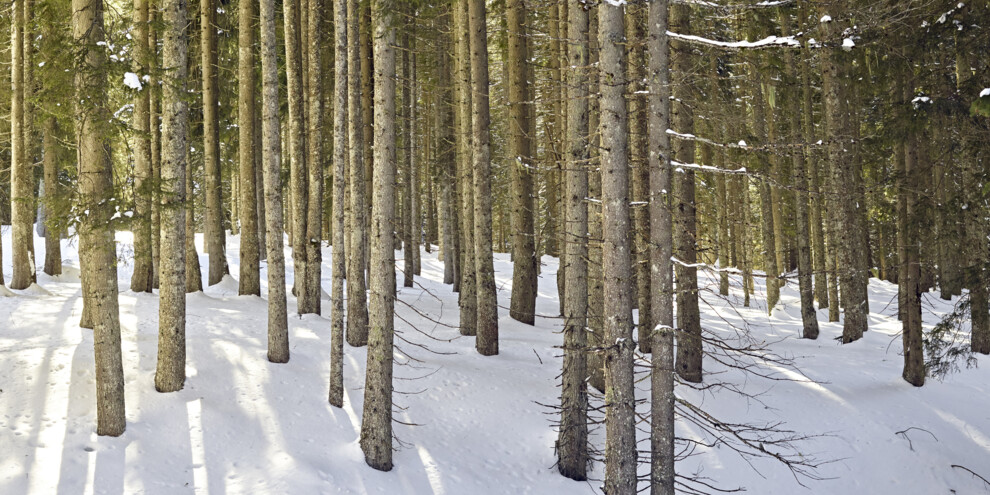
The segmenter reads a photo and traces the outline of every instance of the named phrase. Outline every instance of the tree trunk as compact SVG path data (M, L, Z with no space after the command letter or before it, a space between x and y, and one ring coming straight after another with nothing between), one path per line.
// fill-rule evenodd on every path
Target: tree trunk
M627 114L624 101L625 55L622 8L602 2L599 6L599 43L601 48L600 77L600 97L601 127L603 234L603 274L605 306L605 401L606 405L605 492L611 495L632 495L636 493L636 475L637 459L633 365L635 343L633 339L631 269L631 253L628 241L630 228Z
M299 303L299 314L321 314L322 280L323 199L323 170L322 157L323 151L321 135L323 126L323 95L321 69L321 50L315 45L308 50L308 86L307 90L309 113L306 168L308 172L308 185L305 248L306 261L304 286ZM308 0L309 7L307 45L316 44L323 38L321 19L322 9L321 0Z
M632 177L632 201L637 205L632 210L633 217L632 244L634 250L633 261L633 275L637 297L635 301L638 309L637 333L640 351L644 353L651 353L651 336L653 329L651 306L651 284L650 273L649 232L650 212L647 206L649 191L649 171L647 163L647 133L646 96L642 90L643 82L646 78L646 62L644 44L646 36L645 29L646 6L628 5L626 9L626 25L627 39L633 43L628 52L629 60L627 66L627 106L630 122L630 157Z
M347 252L347 318L346 340L352 346L358 347L366 345L368 340L368 310L365 273L365 237L366 229L365 206L365 182L363 122L361 92L361 55L359 39L360 8L358 0L349 0L348 11L347 35L350 42L348 49L349 67L348 77L349 147L351 226L350 234L351 240Z
M513 277L509 316L518 321L532 325L535 319L535 305L537 290L537 282L534 222L534 180L532 171L535 163L531 137L529 131L531 126L529 106L533 104L529 89L527 64L530 57L529 53L527 9L524 0L511 0L506 5L508 30L508 55L507 66L509 77L508 85L509 123L509 151L512 186L512 247Z
M75 57L75 91L79 173L79 204L90 213L82 217L79 227L80 241L80 263L84 303L91 318L94 346L98 435L120 436L126 428L124 386L122 363L117 284L116 254L113 230L109 223L114 208L106 200L113 196L112 165L109 159L109 144L105 139L110 113L106 105L107 81L106 77L107 51L97 44L105 41L102 1L97 0L72 0L73 36L79 51Z
M457 213L459 209L455 192L457 153L456 148L459 138L455 135L454 114L458 111L456 95L458 91L452 85L450 70L438 70L438 86L441 91L436 109L439 113L438 124L440 147L437 152L437 179L440 187L441 245L441 254L444 264L443 283L456 285L459 276L458 269L458 246ZM436 57L440 68L450 67L448 39L444 38L442 42L438 44ZM450 31L450 21L448 15L443 15L438 28L443 32Z
M563 476L579 481L586 480L589 457L588 447L587 351L587 252L588 212L584 201L588 194L588 109L589 83L587 74L589 37L588 28L588 11L576 0L571 0L573 4L568 15L572 42L568 46L568 64L572 68L568 75L567 162L565 172L565 221L566 235L564 263L568 266L565 272L564 331L564 359L562 379L560 432L557 441L558 469Z
M188 122L188 108L185 98L185 88L187 73L187 38L185 33L187 8L186 0L165 0L163 7L164 38L162 66L171 70L163 85L162 102L163 115L162 130L161 193L161 256L158 359L155 380L156 391L170 392L182 390L185 379L186 353L185 339L186 301L186 234L184 209L186 197L187 150L186 129Z
M28 93L25 67L26 51L30 49L30 43L25 42L28 4L28 0L14 0L12 11L13 15L12 52L11 155L11 219L12 233L11 237L13 270L9 287L13 289L27 289L36 279L33 243L34 235L32 231L35 213L35 196L33 174L33 166L27 152L30 131L26 123L26 106L25 94Z
M456 60L458 85L460 154L458 160L461 204L460 227L460 262L461 274L459 298L460 319L459 326L461 335L472 336L477 335L477 308L476 285L474 199L472 160L473 153L472 122L471 112L473 95L471 85L470 32L468 17L468 3L473 0L455 3L455 31L457 35Z
M374 87L375 100L374 109L374 199L372 204L371 257L369 312L370 320L367 365L360 444L368 466L386 472L392 469L392 387L394 310L396 276L393 243L395 211L395 58L394 47L396 39L390 11L381 1L375 1L373 10L374 26L374 64L375 68Z
M905 246L900 250L904 255L902 262L904 266L903 295L905 307L902 314L902 335L904 362L902 377L909 383L919 387L924 384L926 373L922 343L922 314L920 282L921 275L920 246L921 217L917 191L920 186L917 139L916 131L909 130L905 140L903 174L899 196L904 195L906 199L897 201L906 220L902 224L905 230L902 237ZM903 105L909 105L908 101L914 96L913 83L905 84ZM846 317L848 320L850 309L847 305Z
M489 86L486 15L485 0L469 0L470 45L471 55L472 123L473 140L472 140L474 200L474 243L476 276L477 318L476 329L477 333L476 346L479 353L486 356L499 354L498 326L498 311L493 262L492 233L492 203L491 190Z
M217 4L212 0L200 0L201 34L201 56L203 99L203 161L205 180L205 206L204 245L209 258L208 285L214 285L220 282L229 272L226 259L225 232L223 224L222 192L223 184L220 160L218 106L217 79L218 54L215 22Z
M650 482L652 495L673 495L675 491L674 446L674 415L675 403L673 275L671 259L673 247L672 219L669 193L671 186L670 141L666 131L670 126L670 72L668 26L668 0L654 0L649 6L649 35L647 41L649 60L649 97L648 120L649 143L648 162L650 173L650 271L653 290L651 303L652 319L655 324L652 334L651 399L651 469Z
M291 242L294 271L293 292L297 298L297 310L299 314L310 312L307 306L308 298L305 294L306 289L308 221L308 182L306 153L307 145L303 75L301 12L300 0L287 0L283 5L284 10L286 86L288 112L290 179L291 194L290 199L292 237Z
M281 148L279 119L278 74L278 50L276 28L275 0L262 0L260 4L262 85L263 101L263 152L264 188L267 206L266 213L266 239L268 258L268 360L274 363L288 363L289 353L285 283L285 269L283 241L283 215L281 173Z
M414 263L413 252L418 250L418 246L414 248L412 231L413 227L412 206L413 177L412 170L414 147L412 114L415 104L411 94L412 88L411 79L414 73L411 66L410 51L414 48L409 45L411 39L407 29L402 36L402 45L407 48L402 52L402 79L405 83L402 87L402 105L405 115L401 122L404 136L404 147L403 164L401 172L402 195L401 200L401 234L403 249L403 287L412 287L414 282ZM407 14L411 14L411 9L407 9Z
M344 281L346 260L345 241L345 194L348 150L347 146L348 92L347 83L349 70L347 52L348 43L347 28L349 21L348 0L333 0L334 12L334 61L335 69L334 104L333 187L332 269L331 320L331 372L329 398L329 403L337 407L343 407L343 350L344 328Z
M202 274L197 251L195 245L195 212L194 189L194 167L189 155L189 148L188 144L185 148L184 158L186 165L186 172L184 181L185 201L184 207L185 223L185 263L186 277L185 289L187 293L202 291ZM185 138L187 143L192 143L188 124Z
M135 131L134 152L134 193L135 213L132 221L134 237L134 269L131 280L131 290L135 292L152 292L153 281L151 208L152 198L149 105L153 86L148 84L137 92L133 101L133 127ZM135 0L133 8L134 12L134 70L138 75L150 74L148 38L149 6L148 0Z
M697 263L695 187L695 174L692 169L687 168L675 176L673 203L674 257L680 261L673 266L677 283L677 325L678 329L677 366L678 376L687 381L697 383L702 381L702 345L698 293L697 270L692 264ZM693 133L694 127L693 111L687 104L679 103L690 95L689 82L673 87L675 103L672 107L672 127L679 133ZM687 74L691 72L690 50L682 43L673 43L671 53L671 71L681 74ZM670 24L673 31L683 33L689 31L690 6L679 4L671 7ZM694 163L694 142L690 140L679 140L674 149L674 155L681 163Z
M64 225L60 211L56 214L57 209L63 197L61 185L58 180L59 166L59 145L55 136L58 131L57 122L54 117L50 117L46 120L43 132L43 140L44 156L43 161L45 193L45 216L46 220L45 239L45 248L46 254L44 272L50 276L57 276L62 274L62 260L60 242L61 235L64 229ZM150 265L148 273L150 288ZM2 276L0 276L0 285L2 285Z
M253 2L240 2L238 9L239 30L238 42L238 137L239 176L238 191L238 218L240 222L240 266L239 295L260 295L260 256L257 239L257 218L254 147L254 113L255 97L254 22L255 10Z

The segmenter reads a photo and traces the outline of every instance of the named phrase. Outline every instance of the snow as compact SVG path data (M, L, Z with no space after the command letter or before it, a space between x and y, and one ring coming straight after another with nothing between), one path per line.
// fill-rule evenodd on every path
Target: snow
M851 38L846 37L843 41L842 46L846 51L850 50L855 47L855 43L852 38Z
M123 81L126 86L132 89L141 90L143 86L140 79L138 75L132 72L126 72L124 75L124 79Z
M820 23L827 23L832 21L832 17L831 16L826 14L820 18Z
M402 338L438 351L431 353L396 339L396 419L416 426L396 423L395 469L385 474L366 467L358 444L366 348L345 347L345 408L327 405L330 337L329 301L324 301L325 316L296 317L295 298L288 298L291 361L283 365L266 361L266 308L263 298L238 295L234 277L187 297L187 381L184 390L164 395L154 391L158 308L157 295L129 292L133 246L130 233L120 232L118 241L121 324L128 425L121 438L96 437L92 332L77 327L82 308L76 239L63 242L64 274L54 278L38 272L40 290L12 291L0 286L0 324L0 493L169 493L526 494L600 493L601 481L575 482L561 477L554 466L555 412L544 405L558 402L562 338L555 284L557 259L542 257L536 327L515 323L500 309L501 355L481 358L473 349L474 339L458 335L457 297L442 282L442 265L433 254L422 252L422 274L415 288L399 288L396 327ZM983 482L950 464L960 464L986 476L990 449L990 376L987 358L979 357L982 366L915 389L900 378L901 359L895 285L873 280L870 285L870 331L856 344L838 345L841 324L827 322L827 310L818 310L822 334L816 341L798 339L801 320L796 278L788 278L772 317L767 317L763 279L758 272L752 307L742 307L739 275L729 272L733 294L726 301L710 291L718 279L701 270L702 316L706 329L730 339L746 324L756 340L770 342L773 352L792 357L807 379L787 368L765 370L790 381L761 379L707 360L705 381L721 380L761 396L751 400L719 389L703 391L679 385L677 394L727 421L762 423L785 421L784 427L814 437L799 444L801 454L831 461L818 470L824 481L803 480L809 489L800 488L788 470L767 459L743 459L727 448L703 450L676 465L680 474L701 473L723 488L744 487L751 493L986 493ZM508 255L496 253L495 266L500 308L507 308L512 278ZM925 294L924 321L928 328L960 300L943 301L934 294ZM239 236L227 236L230 272L239 273ZM686 422L677 424L679 436L705 438L705 434ZM636 396L648 398L649 382L640 367ZM330 248L324 249L323 287L330 288ZM604 427L592 427L589 441L600 449L604 443ZM35 237L36 258L44 260L44 241ZM287 285L293 281L291 253L287 248ZM2 239L9 254L10 227L2 227ZM596 463L590 474L596 480L603 478L603 467ZM267 293L267 271L262 265L262 295ZM10 257L5 255L3 269L10 275ZM592 406L601 407L601 397L593 394ZM208 256L199 255L205 275Z
M990 96L990 88L985 88L980 92L979 96L982 98L983 97Z
M798 42L794 36L781 37L772 35L757 41L734 41L730 42L724 41L714 40L698 36L681 34L668 31L667 35L673 38L706 45L737 49L740 48L760 48L774 46L781 46L800 47L800 42Z

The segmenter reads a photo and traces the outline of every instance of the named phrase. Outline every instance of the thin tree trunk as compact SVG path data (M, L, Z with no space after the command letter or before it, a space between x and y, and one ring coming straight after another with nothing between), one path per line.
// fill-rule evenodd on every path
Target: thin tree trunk
M476 284L474 199L475 195L473 184L473 152L472 119L471 112L473 95L471 85L470 32L468 17L468 3L472 0L455 3L455 31L457 35L456 59L459 96L459 120L460 154L458 160L461 204L460 227L460 262L461 274L459 298L460 319L459 326L461 335L472 336L477 335L477 309Z
M394 47L396 39L390 11L381 1L375 1L372 15L374 20L374 64L375 68L374 87L375 100L374 165L374 199L372 204L370 293L369 306L370 324L367 365L360 444L368 466L386 472L392 469L392 379L395 285L396 281L393 242L395 211L395 58Z
M323 198L323 170L322 157L323 151L321 135L323 126L323 95L321 69L321 50L315 45L308 50L308 86L307 90L309 113L307 148L308 156L305 162L308 170L308 183L306 231L305 243L306 251L305 282L299 303L299 314L311 313L321 314L322 280ZM309 7L307 45L318 43L323 37L321 19L322 4L320 0L308 0Z
M186 197L187 150L186 129L188 122L188 106L185 99L185 88L187 73L187 48L186 25L187 5L185 0L165 0L163 7L164 36L162 65L170 72L163 84L162 103L163 114L162 133L161 190L161 220L162 224L158 356L155 378L156 391L171 392L180 390L184 387L186 359L185 330L186 316L186 234L184 209Z
M75 102L89 102L75 104L77 128L79 175L78 187L80 208L88 209L89 214L83 216L79 227L80 241L80 263L84 303L92 324L94 346L98 435L120 436L126 428L124 386L122 363L114 232L109 222L113 212L113 206L105 200L113 195L112 165L109 159L109 144L105 139L110 113L106 105L107 81L106 77L107 52L97 44L105 41L102 1L97 0L72 0L73 36L79 51L75 57Z
M301 9L300 0L287 0L283 5L284 10L286 86L288 112L290 179L291 194L290 201L292 237L291 241L294 272L293 292L297 298L297 310L299 314L310 312L307 306L308 298L305 294L306 289L308 221L308 182L306 153L307 145L303 75Z
M485 0L469 0L470 45L471 53L472 123L473 140L472 140L474 200L474 243L476 276L477 318L476 329L477 333L476 346L479 353L486 356L499 354L498 313L493 261L492 232L492 203L491 190L489 86L486 15Z
M412 66L409 85L412 96L412 102L409 113L410 124L409 131L409 140L412 145L410 149L410 172L412 180L410 188L411 201L410 212L412 222L411 226L412 244L410 249L413 262L413 275L420 276L421 272L421 263L419 246L422 241L423 235L422 220L420 216L420 189L418 148L417 141L418 137L417 130L418 84L416 45L416 36L412 36L408 49L411 53L411 62ZM429 239L426 244L429 246Z
M458 236L456 211L460 209L456 204L458 199L455 192L457 153L456 146L459 141L455 134L454 116L457 109L457 90L452 86L450 70L438 70L438 86L441 92L436 107L439 114L438 120L440 133L439 140L440 147L437 153L437 177L440 189L440 212L442 229L441 254L444 262L443 283L448 284L455 284L458 279ZM449 50L449 42L445 37L443 42L438 43L437 52L438 67L443 68L450 67ZM448 15L442 15L439 28L442 32L450 31L450 21Z
M161 136L161 92L152 92L149 96L149 115L152 181L151 188L151 204L152 280L152 288L158 288L160 276L161 220L161 151L162 147ZM156 15L153 3L149 5L149 28L148 33L149 59L149 72L153 74L160 68L157 52L158 40L158 32L155 26L160 17Z
M366 231L365 204L365 189L364 146L361 89L361 55L359 39L360 35L359 25L360 19L359 4L358 0L349 0L348 8L349 12L347 34L350 43L348 48L349 66L348 79L349 147L351 226L350 234L351 240L347 252L347 318L346 340L352 346L358 347L366 345L368 340L368 311L365 272L365 235Z
M571 69L568 74L567 162L565 172L565 226L566 230L564 263L568 266L565 273L564 330L564 359L562 379L560 432L557 441L558 469L562 475L575 480L586 480L589 457L588 447L587 344L587 252L588 211L585 202L588 192L588 99L589 95L588 66L588 13L577 0L571 0L573 4L568 15L571 37L568 47L568 63Z
M402 87L402 105L405 115L401 121L404 136L404 147L403 164L401 172L402 193L401 198L401 236L403 248L403 287L412 287L414 282L414 265L413 250L418 251L418 247L413 247L412 187L413 177L412 170L413 156L413 136L412 131L414 126L411 118L414 107L414 101L411 94L412 86L410 82L414 72L411 67L410 46L410 37L407 29L402 36L402 44L406 48L402 53L401 65L403 74L402 79L405 83ZM406 15L411 14L411 9L406 9Z
M334 106L333 185L332 271L331 318L331 373L329 393L329 403L337 407L343 407L343 362L344 318L344 281L346 260L345 241L345 200L347 161L348 151L347 146L348 90L346 82L348 78L347 35L347 28L349 20L348 0L333 0L334 12L334 61L335 69Z
M637 332L640 351L646 353L651 352L651 335L653 331L651 304L651 292L649 238L650 211L647 206L649 191L649 171L647 163L647 133L646 96L641 90L646 77L645 38L645 21L646 7L639 5L627 5L626 10L626 25L627 39L633 43L629 50L629 59L627 67L627 106L630 122L630 157L632 177L632 200L637 206L632 209L633 226L632 231L634 289L637 295L635 300L638 311Z
M186 166L186 172L184 182L185 202L184 206L185 224L185 265L186 269L185 288L187 293L202 291L202 274L197 251L195 245L195 212L194 189L194 167L189 155L189 148L188 144L185 148L184 159ZM188 124L187 123L186 142L191 143L192 141Z
M254 135L255 76L254 67L255 63L254 50L255 37L254 24L255 8L253 2L240 2L238 9L239 30L238 41L238 153L239 158L238 211L238 218L240 222L240 264L239 295L260 295L260 267L257 231L257 219L254 147L253 143Z
M33 167L27 152L29 132L26 122L26 106L25 95L28 91L26 78L25 61L30 44L25 42L26 19L28 0L14 0L12 8L13 17L12 52L11 154L11 254L13 269L10 285L11 289L25 289L36 281L33 243L34 237L32 230L35 213L35 193L33 185Z
M205 204L204 246L209 258L208 285L214 285L220 282L229 272L226 259L225 232L223 225L222 191L223 185L220 161L218 108L217 77L218 56L216 30L216 3L212 0L200 0L200 27L203 100L203 154L205 193Z
M904 361L902 376L908 383L919 387L924 384L926 373L922 343L922 314L920 280L921 279L920 238L922 216L917 192L920 187L917 136L916 130L909 130L905 142L903 175L899 195L904 195L905 199L898 202L906 219L902 223L905 230L902 237L904 242L902 263L906 266L904 272L905 277L902 281L905 307L902 314L902 337ZM914 96L912 81L904 85L902 105L907 105L909 100ZM850 308L846 306L846 318L849 318Z
M148 85L137 92L134 98L133 125L136 134L134 144L134 193L135 213L133 218L134 248L134 269L131 280L131 290L135 292L151 292L153 282L151 206L152 201L151 164L149 108L152 85ZM133 8L134 12L134 69L137 74L146 74L150 73L148 38L149 4L148 0L135 0Z
M285 283L285 269L283 241L283 215L281 173L281 148L279 119L278 74L278 50L276 28L275 0L262 0L260 4L262 85L263 101L263 153L264 185L267 207L266 211L268 266L268 358L270 362L279 363L289 362L289 353Z
M56 209L62 198L62 187L58 180L59 164L59 145L55 136L58 131L57 122L54 117L50 117L46 120L43 132L43 140L44 156L43 161L45 192L45 216L46 220L45 239L45 248L46 254L44 272L50 276L62 275L62 260L60 242L61 235L64 229L60 214L56 216ZM150 288L150 265L148 271ZM2 276L0 276L0 285L2 285Z
M591 349L599 348L603 342L604 317L604 303L602 263L602 236L601 173L589 173L589 198L593 199L587 203L589 222L588 323L588 344ZM598 150L600 149L598 100L594 97L589 104L590 159L589 170L595 171L599 164ZM602 353L595 351L588 354L588 366L589 384L600 392L605 392L604 363ZM598 43L594 40L598 33L597 9L590 9L589 14L589 38L591 42L589 53L589 67L596 67L599 61Z

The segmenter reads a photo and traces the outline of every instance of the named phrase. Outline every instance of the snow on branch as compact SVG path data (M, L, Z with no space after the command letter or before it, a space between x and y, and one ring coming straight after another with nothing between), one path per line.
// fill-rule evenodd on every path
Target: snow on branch
M733 42L715 40L693 35L686 35L667 31L667 35L672 38L686 42L706 46L711 46L733 50L746 49L756 49L772 47L780 47L801 48L801 43L793 36L780 37L778 36L770 36L757 41L731 41Z
M703 165L695 163L685 163L672 160L671 165L679 169L692 169L707 172L712 172L728 174L736 174L745 175L749 173L745 167L737 169L727 169L713 166Z
M796 3L795 0L762 1L757 3L736 5L732 4L722 4L715 2L703 0L672 0L671 4L680 4L718 9L731 10L741 10L754 9L771 8L787 6Z

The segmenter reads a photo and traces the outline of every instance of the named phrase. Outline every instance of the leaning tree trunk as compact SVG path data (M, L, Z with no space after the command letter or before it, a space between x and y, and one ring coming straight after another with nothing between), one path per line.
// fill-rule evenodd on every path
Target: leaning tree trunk
M537 290L537 263L534 226L534 156L530 131L531 124L529 106L533 104L530 96L526 65L529 59L527 9L523 0L512 0L507 3L508 43L508 90L510 145L509 153L512 184L512 245L513 277L509 316L518 321L532 325L535 320L535 306Z
M153 281L151 208L152 196L149 106L152 88L150 84L137 92L134 98L133 125L136 134L134 144L134 198L135 208L133 220L134 229L134 269L131 280L131 290L135 292L152 292ZM137 74L150 74L148 63L149 57L148 36L149 0L134 0L134 69Z
M367 464L376 470L389 471L392 467L392 389L393 345L395 288L396 281L393 242L395 211L395 59L394 46L396 38L390 11L382 1L375 1L373 10L374 26L374 63L375 67L374 88L374 199L372 205L371 258L369 313L370 319L367 365L360 443Z
M275 0L262 0L260 4L262 85L263 101L263 153L264 187L267 206L266 213L266 240L268 256L268 360L277 363L289 362L289 353L285 283L285 268L283 242L283 215L281 173L281 148L279 118L278 75L278 43L276 31L276 19Z
M253 2L240 2L238 9L239 27L238 46L238 137L239 177L238 190L238 219L240 223L240 266L239 295L260 295L260 267L257 231L257 220L254 145L255 66L254 47L254 21L255 11Z
M651 469L650 482L652 495L671 495L675 494L674 442L675 404L673 276L671 258L673 250L672 219L669 193L672 183L670 157L670 140L666 131L670 125L670 78L668 24L668 0L654 0L649 7L649 30L647 42L649 61L649 103L648 114L650 189L650 270L652 287L651 300L652 319L655 325L652 335L651 399Z
M584 201L588 194L588 107L589 85L587 72L588 62L588 13L577 0L573 0L568 16L571 43L568 47L568 64L572 67L568 79L567 159L565 177L565 262L564 341L564 357L561 398L561 423L557 442L558 468L562 475L575 480L586 480L589 457L588 445L587 346L587 300L588 212Z
M181 390L184 386L186 359L185 330L186 311L185 213L187 161L186 129L188 122L188 107L185 97L185 82L187 75L187 38L185 34L187 5L185 0L165 0L163 7L163 67L170 68L170 72L163 85L162 103L161 218L161 252L158 357L155 378L156 391L171 392Z
M120 436L126 428L117 282L116 255L113 230L109 220L114 212L111 203L105 200L113 197L112 166L109 157L109 143L105 139L109 132L110 113L106 105L107 80L106 75L107 53L99 44L105 41L102 0L72 0L73 35L78 52L75 57L75 90L79 175L79 206L90 213L83 216L79 225L80 243L80 259L84 304L89 313L93 329L96 381L97 435Z
M605 306L604 318L605 324L605 401L606 405L605 492L611 495L632 495L636 493L636 476L637 456L635 419L635 400L633 366L635 343L633 339L631 269L631 253L628 240L630 228L627 114L623 94L624 90L625 64L622 8L603 2L599 7L599 43L601 47L600 78L600 115L603 226L603 278Z
M333 217L332 239L331 348L331 373L329 393L329 403L337 407L343 407L343 362L344 315L345 235L345 200L347 157L347 118L348 114L347 87L348 68L347 48L348 0L333 0L334 12L334 67L335 71L334 102L334 124L332 213Z
M201 0L200 10L201 22L201 57L203 100L203 161L205 180L205 206L204 245L209 257L208 285L216 285L228 272L225 249L225 233L223 225L222 190L222 181L220 160L218 106L217 77L218 55L215 23L217 4L210 0Z
M489 86L486 15L485 0L469 0L470 47L471 55L472 123L472 140L474 200L474 243L476 278L477 316L476 329L477 333L476 346L479 353L486 356L495 355L499 353L498 320L498 311L493 262L492 231L492 208L491 187Z
M350 207L351 221L350 242L347 253L347 319L346 340L352 346L363 346L367 344L368 336L368 311L365 272L365 235L366 231L365 204L365 181L363 123L361 93L361 57L359 39L360 6L358 0L350 0L348 5L347 36L350 41L348 52L348 90L349 94L348 107L349 117L348 124Z

